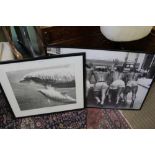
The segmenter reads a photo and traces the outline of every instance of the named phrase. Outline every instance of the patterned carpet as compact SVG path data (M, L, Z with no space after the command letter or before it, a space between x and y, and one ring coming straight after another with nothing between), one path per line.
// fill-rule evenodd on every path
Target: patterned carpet
M87 128L92 129L92 128L96 129L98 128L102 129L121 128L130 128L129 126L119 111L115 110L94 109L92 108L85 110L78 110L74 111L66 112L51 114L21 118L15 118L10 107L8 102L7 102L4 97L0 92L0 128L3 129L54 129L83 129Z
M53 128L60 129L72 129L70 128L77 129L81 129L86 128L86 110L81 110L66 112L50 114L45 115L35 116L23 118L15 118L8 103L5 99L4 97L0 92L0 128L7 129L44 129L50 129L48 128L55 129Z
M130 129L130 126L129 125L123 116L118 110L106 109L100 109L90 108L88 109L87 110L87 128L92 129Z

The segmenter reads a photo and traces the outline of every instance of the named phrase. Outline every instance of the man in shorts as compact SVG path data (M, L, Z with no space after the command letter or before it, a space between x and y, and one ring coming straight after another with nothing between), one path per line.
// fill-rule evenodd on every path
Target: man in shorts
M125 82L121 79L123 79L123 67L118 67L116 66L120 63L119 62L118 60L114 60L113 63L115 64L113 64L109 73L109 77L108 79L112 80L108 82L110 86L109 85L108 96L108 102L111 103L115 103L117 106L119 103L120 99L122 99L121 95L122 95L125 88Z
M99 104L103 105L105 100L106 94L106 92L108 88L108 86L106 82L98 81L94 86L93 93L94 91L94 96L96 100L97 104Z
M87 96L89 95L90 97L87 98L93 98L95 100L96 104L100 104L103 105L105 100L106 94L106 93L108 86L105 79L106 79L106 74L103 72L104 73L100 73L99 72L95 70L95 66L93 64L89 64L87 67L87 78L86 82L87 86L87 93L86 91ZM92 80L92 76L93 78L95 80ZM89 92L91 92L90 95L89 94ZM102 78L101 75L101 74L102 74Z
M91 63L87 64L86 65L86 95L88 98L89 92L90 91L92 91L90 90L94 87L94 83L96 83L98 76L97 78L97 74L96 74L94 65ZM94 81L93 83L91 82ZM92 80L93 79L95 80Z
M121 74L116 70L113 74L113 80L114 80L110 85L109 90L108 94L109 92L109 100L110 104L112 101L112 97L114 101L112 102L115 102L116 105L118 105L121 98L121 94L122 94L125 88L125 83L122 79L122 74Z
M136 96L138 89L138 83L137 81L140 75L141 74L137 73L135 68L131 68L129 73L127 73L126 78L126 87L124 93L124 100L126 105L127 103L127 96L129 92L132 92L132 98L131 96L132 100L130 106L132 108L134 104L136 97Z

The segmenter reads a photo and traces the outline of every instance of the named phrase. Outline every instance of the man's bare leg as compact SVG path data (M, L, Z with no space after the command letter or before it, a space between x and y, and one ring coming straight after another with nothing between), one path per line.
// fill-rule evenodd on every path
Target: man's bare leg
M111 90L109 90L108 93L108 102L111 103L112 102L111 98L112 94L111 96Z
M107 88L103 89L101 91L101 105L103 105L105 100Z
M137 92L138 90L138 86L134 86L132 89L132 101L130 107L132 108L134 104L136 97Z
M99 104L101 103L101 99L100 101L99 97L95 96L95 99L98 105Z
M125 105L127 105L127 96L130 91L130 87L126 86L123 94L124 102Z
M124 101L123 94L125 88L123 86L122 88L118 88L117 97L116 105L117 103L118 105L121 98L121 102L123 99ZM122 95L122 96L121 97L121 95Z
M122 89L124 89L119 87L118 90L117 94L116 105L120 104L119 103L120 97L121 97Z

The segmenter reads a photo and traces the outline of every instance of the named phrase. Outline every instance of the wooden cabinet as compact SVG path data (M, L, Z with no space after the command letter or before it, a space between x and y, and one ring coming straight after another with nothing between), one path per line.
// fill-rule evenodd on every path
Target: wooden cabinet
M74 47L85 48L104 49L123 50L130 50L137 51L154 52L155 54L155 34L154 30L146 37L142 39L137 41L127 42L114 42L110 41L104 37L100 31L100 27L98 26L55 26L57 27L52 27L42 28L42 31L45 41L46 44L51 45L67 47Z

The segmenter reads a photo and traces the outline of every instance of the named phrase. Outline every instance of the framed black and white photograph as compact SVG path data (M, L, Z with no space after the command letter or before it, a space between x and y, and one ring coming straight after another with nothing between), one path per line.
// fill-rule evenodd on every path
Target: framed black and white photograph
M35 115L48 113L65 111L84 108L84 90L85 86L84 73L84 60L85 54L81 53L79 54L71 54L52 57L40 58L29 60L25 60L14 62L10 62L0 63L0 80L3 91L16 117L22 117L31 115Z
M138 51L139 52L129 51L118 51L104 50L86 49L68 48L64 48L48 47L47 53L52 54L64 54L73 53L86 52L86 73L87 71L86 80L86 85L87 107L107 108L126 109L141 109L143 103L148 93L154 78L155 74L155 55Z

